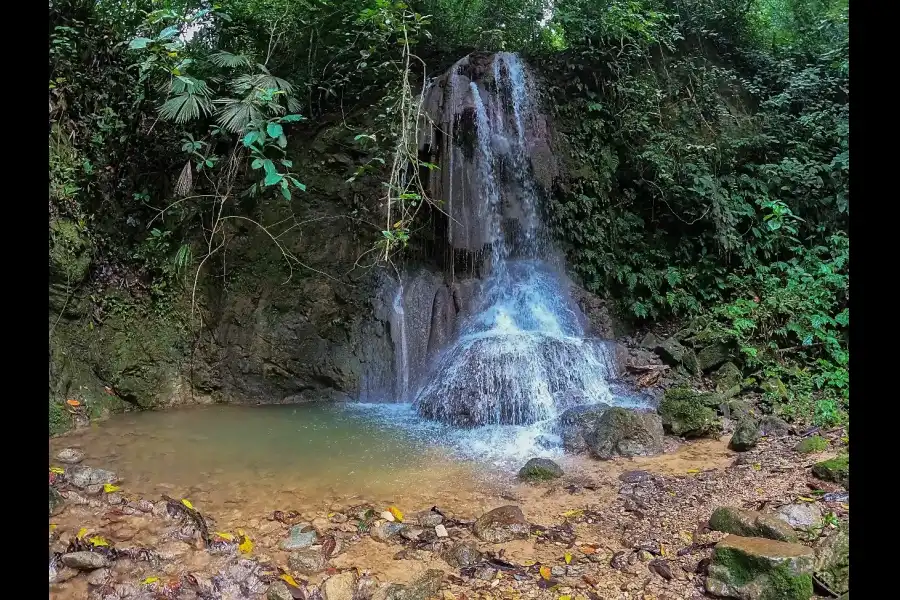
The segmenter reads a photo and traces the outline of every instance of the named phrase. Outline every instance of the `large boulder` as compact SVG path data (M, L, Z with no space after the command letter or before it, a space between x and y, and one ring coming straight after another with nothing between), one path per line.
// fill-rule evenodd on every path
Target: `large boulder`
M729 442L729 448L736 451L746 451L756 446L760 437L760 432L758 422L754 419L750 417L744 417L739 421Z
M730 359L732 352L729 347L721 343L715 343L702 348L697 354L697 363L700 370L704 372L710 371L720 366Z
M711 558L705 589L713 595L744 600L809 600L813 594L812 576L814 561L813 550L806 546L761 538L728 536L716 545Z
M846 527L831 535L822 539L815 548L815 576L833 591L839 593L847 592L849 588L849 524Z
M609 409L599 418L593 431L588 437L587 442L592 455L602 460L609 460L617 456L629 457L650 455L662 452L664 432L661 419L657 414L632 410L619 407Z
M530 525L519 507L514 505L507 505L492 510L484 514L476 520L473 526L473 533L481 540L492 543L500 543L518 539L527 539L530 533Z
M575 406L565 411L558 419L558 429L563 442L563 446L567 451L575 453L584 452L588 450L587 438L592 434L600 418L610 407L603 403L589 405Z
M787 542L796 542L798 538L792 527L782 520L774 516L763 513L731 507L724 506L715 509L709 520L709 527L713 530L740 536L764 538Z
M835 458L817 463L812 468L813 475L823 480L837 483L849 489L849 455L845 454Z
M696 375L700 375L700 369L697 361L697 357L693 350L683 345L673 336L660 343L654 350L666 363L672 366L683 366L690 373Z
M726 362L717 369L712 375L717 391L727 396L732 396L740 392L741 385L743 380L743 375L739 368L732 362Z
M518 478L523 481L536 482L545 481L558 478L564 474L562 468L552 460L544 458L532 458L522 467L518 473Z
M658 410L662 418L663 427L668 432L678 436L691 437L713 436L720 434L722 427L715 410L711 407L721 402L721 398L713 395L699 393L687 388L672 388L666 391Z

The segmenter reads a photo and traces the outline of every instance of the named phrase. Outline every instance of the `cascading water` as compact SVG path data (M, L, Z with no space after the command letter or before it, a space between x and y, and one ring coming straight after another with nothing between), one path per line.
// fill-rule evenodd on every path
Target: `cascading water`
M538 434L564 410L572 406L602 402L619 405L606 383L611 376L611 361L605 346L585 338L581 314L570 300L567 282L540 239L536 188L530 165L527 128L534 110L525 69L516 54L500 53L493 57L494 85L486 89L470 79L468 83L469 101L460 98L458 69L466 62L460 61L449 77L451 109L470 110L475 133L471 174L480 205L478 213L488 220L491 267L477 295L472 313L461 325L458 336L437 357L426 382L418 389L413 402L421 415L457 426L530 426ZM456 160L454 140L449 141L450 161ZM454 202L453 173L448 203ZM450 122L453 126L463 117L456 115Z

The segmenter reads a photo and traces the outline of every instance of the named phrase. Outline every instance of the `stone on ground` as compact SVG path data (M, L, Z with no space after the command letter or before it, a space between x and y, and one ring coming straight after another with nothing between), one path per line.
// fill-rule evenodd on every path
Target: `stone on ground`
M295 525L290 530L288 539L284 540L281 545L281 549L290 551L309 547L315 544L317 540L317 533L310 525Z
M824 451L828 446L828 441L823 437L818 435L815 435L802 439L795 447L795 451L802 454L810 454Z
M370 531L370 535L374 540L385 542L399 534L404 525L394 522L385 522L374 527Z
M507 505L492 510L484 514L476 520L473 526L473 532L479 539L491 543L500 543L518 539L527 539L530 533L530 526L519 507L514 505Z
M291 570L304 575L313 575L325 570L327 561L321 548L306 548L291 553L289 557L289 566Z
M752 417L745 417L739 421L731 438L729 444L729 448L736 451L746 451L751 449L757 445L760 435L758 424Z
M779 541L790 542L795 542L798 538L792 527L778 517L755 511L746 510L733 507L724 506L716 509L712 514L709 520L709 527L713 530L740 536L763 538Z
M769 437L780 437L786 435L789 431L789 426L785 421L774 415L764 415L759 421L760 432L762 436Z
M692 375L700 375L700 369L697 361L697 357L694 351L681 344L675 336L671 336L653 349L666 363L672 366L684 366Z
M438 596L443 576L443 572L436 569L429 569L406 586L401 600L428 600Z
M325 600L353 600L356 587L357 579L356 574L352 571L347 571L330 577L324 581L321 588Z
M587 441L592 455L602 460L609 460L617 456L629 457L650 455L660 453L663 447L663 430L661 418L656 414L615 407L609 409L601 416Z
M455 568L460 569L477 564L481 558L481 553L474 544L467 542L459 542L443 551L442 558L451 566Z
M53 486L49 486L49 517L61 511L65 501L59 492Z
M266 596L266 600L293 600L293 595L285 582L281 581L277 581L268 588Z
M738 393L740 391L740 387L743 380L743 375L736 365L732 362L727 362L712 374L712 378L716 386L718 392L728 395L737 388Z
M74 569L85 571L98 569L108 567L111 563L104 555L97 552L83 551L65 554L60 558L64 565Z
M823 514L821 509L816 503L806 502L799 502L782 506L776 511L776 516L785 522L793 528L809 531L816 531L821 530L823 523Z
M558 425L564 448L568 451L573 453L584 452L588 450L588 444L587 440L593 432L599 419L611 407L603 403L573 407L565 411L558 419Z
M823 480L838 483L849 489L849 456L845 454L816 464L812 468L813 475Z
M729 347L720 343L715 343L701 349L697 354L697 363L700 370L704 372L710 371L720 366L731 358L732 353Z
M544 458L532 458L518 471L518 478L524 481L535 482L545 481L558 478L564 474L562 468L552 460Z
M76 464L82 461L86 457L83 451L73 448L65 448L56 454L56 459L60 462L67 464Z
M712 555L705 589L713 595L744 600L809 600L813 594L812 576L814 561L813 551L806 546L761 538L730 535L717 544Z
M414 515L414 522L423 527L435 527L443 522L443 517L440 513L430 510L422 511Z
M117 475L113 472L106 470L80 465L66 468L65 473L66 480L74 486L81 488L86 488L90 486L102 485L107 483L114 484L119 481Z
M436 536L439 538L446 538L450 536L443 524L437 524L434 529Z
M664 429L673 435L687 437L717 436L721 431L721 424L718 419L715 410L708 405L714 401L705 395L686 388L672 388L666 391L658 409ZM716 400L721 401L720 397Z
M847 592L849 588L849 525L820 541L815 549L815 576L831 590L837 593Z

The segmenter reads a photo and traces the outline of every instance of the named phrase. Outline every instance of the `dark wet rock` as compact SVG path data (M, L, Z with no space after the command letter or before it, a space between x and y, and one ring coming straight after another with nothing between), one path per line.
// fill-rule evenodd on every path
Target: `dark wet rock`
M795 446L794 450L799 453L806 454L821 452L827 449L828 445L828 441L824 437L817 435L813 435L803 439Z
M49 515L52 516L61 511L64 505L65 501L57 489L49 485Z
M66 448L57 453L56 458L59 462L66 464L76 464L81 462L86 457L83 451L73 448Z
M588 450L587 438L592 434L600 418L611 406L601 403L590 405L575 406L565 411L558 419L558 426L563 445L566 450L573 453L584 452Z
M555 448L561 445L562 441L562 438L557 436L544 434L541 434L535 437L535 445L540 448L544 449L548 449Z
M370 536L375 540L385 542L399 534L404 525L394 522L385 522L373 527L370 532Z
M292 570L303 575L313 575L325 570L327 563L325 556L321 548L308 548L292 552L289 557L289 565Z
M105 556L96 552L83 551L64 554L60 559L65 566L79 570L86 571L108 567L111 563Z
M430 527L432 528L442 523L444 519L441 514L430 510L426 511L423 511L414 515L416 524L422 527Z
M700 370L704 372L710 371L720 366L727 361L731 359L732 351L728 346L720 343L715 343L701 349L697 354L697 363Z
M671 388L666 391L658 409L662 419L662 424L666 431L676 436L693 437L711 436L718 435L721 431L721 424L715 412L709 404L715 402L714 406L718 404L718 400L707 395L699 393L687 388Z
M642 470L634 470L630 471L626 471L619 476L620 481L627 484L636 484L651 480L654 476L650 473Z
M459 542L444 550L441 556L451 566L459 569L471 566L479 562L481 558L481 553L474 544L467 542Z
M507 505L492 510L484 514L476 520L473 526L473 532L478 538L491 543L499 543L517 539L527 539L530 532L530 526L519 507L514 505Z
M845 454L829 460L823 461L813 465L812 470L813 475L823 480L837 483L849 489L849 456Z
M847 592L849 588L849 525L845 528L821 540L815 547L815 564L814 568L816 577L833 591L839 593Z
M696 355L693 350L684 346L673 336L660 343L654 350L666 363L672 366L683 366L690 373L694 375L699 375L700 371Z
M561 467L552 460L544 458L532 458L518 471L518 478L524 481L535 482L545 481L562 477L564 473Z
M783 420L773 415L764 415L759 421L760 432L762 436L769 437L780 437L788 434L790 428L788 424Z
M287 584L282 581L277 581L268 588L266 595L266 600L293 600L293 596Z
M114 484L119 481L118 476L113 472L102 469L79 465L66 468L65 473L66 480L75 487L84 488L106 484Z
M821 509L816 503L808 502L799 502L782 506L776 510L776 516L785 522L793 528L808 531L820 532L823 525L823 514Z
M736 451L746 451L751 449L756 446L760 437L759 427L757 421L751 417L744 417L739 421L729 442L729 448Z
M797 535L789 525L775 516L748 510L724 506L714 510L709 520L709 527L713 530L740 536L772 539L777 541L792 542L797 541Z
M651 332L648 332L642 339L639 344L639 347L649 350L654 350L660 345L660 341L658 337Z
M281 548L285 550L296 550L309 547L315 544L318 538L316 531L310 525L295 525L290 529L288 538L281 543Z
M657 414L614 407L606 411L597 422L594 430L587 439L591 455L603 460L609 460L617 456L630 457L656 454L662 451L664 434L661 419Z
M813 594L812 577L814 558L813 550L803 545L753 537L728 536L716 545L709 564L706 590L714 595L745 600L809 600Z
M743 375L739 368L732 362L726 362L717 369L711 376L718 392L728 395L733 390L737 389L737 394L740 390L743 379Z
M321 586L322 593L325 600L353 600L357 585L357 579L356 574L352 571L347 571L332 576L325 580Z

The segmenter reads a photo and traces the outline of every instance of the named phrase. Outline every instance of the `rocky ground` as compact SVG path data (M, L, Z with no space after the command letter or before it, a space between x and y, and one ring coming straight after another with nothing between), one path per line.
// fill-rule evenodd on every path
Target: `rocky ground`
M59 599L201 599L444 600L537 598L542 600L689 599L720 596L752 599L811 597L835 597L847 590L849 511L847 465L837 456L843 444L841 430L803 436L780 430L765 433L749 450L738 453L719 448L719 461L710 468L690 468L691 462L646 458L591 461L596 467L560 471L550 464L532 463L521 475L533 481L512 488L494 510L475 515L449 498L435 498L433 506L390 506L363 503L301 513L288 506L273 506L271 513L247 516L246 528L220 532L214 515L182 498L132 496L115 473L84 465L79 450L62 451L51 463L50 480L50 595ZM710 442L695 442L682 448L706 448Z

